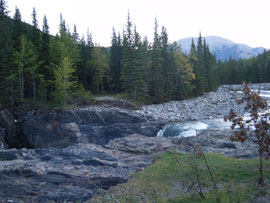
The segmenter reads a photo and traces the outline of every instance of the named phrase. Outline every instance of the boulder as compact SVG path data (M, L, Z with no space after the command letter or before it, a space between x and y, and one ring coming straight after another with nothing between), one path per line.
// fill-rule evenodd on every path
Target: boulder
M70 110L62 110L55 112L51 112L39 110L35 111L30 111L23 114L20 119L19 126L23 135L24 135L31 148L52 147L63 147L75 144L76 143L95 143L101 145L105 145L112 139L125 137L131 134L138 133L148 136L156 136L157 132L161 129L164 123L155 121L148 120L147 118L128 110L102 108L94 109L85 109Z
M148 154L155 153L163 151L170 149L175 149L178 147L177 146L173 144L170 140L164 137L148 137L138 134L134 134L129 136L112 140L106 145L105 144L105 148L111 149L115 149L117 150L135 154Z
M177 144L181 152L188 153L192 153L194 144L197 144L201 146L204 153L217 153L238 158L254 158L259 157L258 150L258 146L254 138L250 137L243 143L230 141L230 137L234 132L231 130L208 130L201 133L196 136L193 136L184 138L173 138L172 143Z
M131 175L137 171L151 164L155 156L160 153L178 147L167 138L153 137L150 138L145 136L136 134L120 139L111 140L108 144L104 146L88 143L81 143L61 148L19 149L0 150L0 202L5 202L9 201L18 202L85 202L91 198L94 194L117 184L126 182Z

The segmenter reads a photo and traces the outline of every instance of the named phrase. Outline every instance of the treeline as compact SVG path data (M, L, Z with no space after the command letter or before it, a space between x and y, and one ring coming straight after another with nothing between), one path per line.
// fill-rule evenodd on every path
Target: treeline
M142 39L130 19L129 14L127 22L124 32L122 41L119 33L117 37L115 31L113 31L112 45L110 51L110 60L109 60L112 79L111 84L114 92L126 93L130 97L137 100L142 100L146 99L152 103L158 103L167 101L184 99L199 95L214 90L218 87L218 83L216 75L217 73L217 65L215 57L210 53L208 45L200 36L196 47L193 41L190 54L186 56L182 53L180 47L175 43L169 43L168 34L166 28L162 26L161 33L158 32L158 24L155 20L154 35L153 43L151 45L146 38Z
M217 63L215 58L210 52L205 40L200 36L197 45L192 43L191 52L187 55L183 54L177 44L169 42L167 30L164 26L159 33L157 20L155 23L153 43L149 43L147 38L142 39L128 15L127 23L122 35L113 30L111 47L105 48L93 43L91 34L88 29L86 38L79 36L75 24L72 33L61 15L60 20L59 33L55 36L50 36L49 27L46 17L44 15L42 29L38 24L36 12L33 8L32 19L32 26L22 22L20 11L17 7L14 16L10 19L4 0L0 0L0 81L1 101L22 102L26 100L33 100L45 104L49 103L63 104L81 101L86 101L90 99L91 92L95 94L114 93L119 93L135 100L152 103L158 103L173 100L178 100L196 96L216 89L219 84L217 77Z
M218 69L220 81L221 84L241 84L243 80L244 81L254 83L266 83L270 82L270 51L263 51L265 52L255 57L249 59L235 60L230 59L227 61L218 63Z

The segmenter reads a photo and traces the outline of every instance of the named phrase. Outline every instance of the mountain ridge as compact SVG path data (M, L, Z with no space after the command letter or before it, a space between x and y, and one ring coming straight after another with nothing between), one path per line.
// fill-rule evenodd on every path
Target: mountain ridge
M216 55L217 59L222 61L229 60L230 58L238 60L239 59L246 59L257 56L258 55L264 52L265 48L261 47L257 47L253 48L245 44L236 43L228 39L217 36L206 36L202 38L204 38L209 46L210 52L215 55ZM198 39L198 37L187 37L189 38L184 38L177 41L177 44L182 46L181 47L183 52L187 54L189 53L191 46L192 39L193 39L196 46Z

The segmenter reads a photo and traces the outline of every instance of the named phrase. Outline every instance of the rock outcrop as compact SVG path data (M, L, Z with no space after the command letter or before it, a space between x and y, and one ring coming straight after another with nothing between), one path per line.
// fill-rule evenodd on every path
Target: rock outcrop
M14 114L9 110L5 109L0 112L0 127L1 127L7 130L6 136L7 144L12 148L33 148L56 147L63 147L75 144L76 143L93 143L101 145L105 145L111 140L117 138L121 138L131 134L137 133L151 137L155 136L165 123L156 121L148 118L129 110L113 108L93 107L70 110L48 111L41 109L29 111L18 111L15 119Z
M195 136L179 138L173 138L172 141L175 144L179 145L179 150L184 153L192 153L194 144L198 144L201 146L204 153L217 153L238 158L255 158L259 157L258 149L258 145L255 137L250 137L243 143L238 142L234 142L230 140L230 136L234 133L232 130L207 130Z
M113 140L104 146L92 144L77 144L63 148L24 149L18 149L0 150L0 201L27 202L47 202L51 201L58 202L83 202L91 198L95 193L114 185L127 181L131 174L151 164L155 155L166 150L172 149L176 149L177 145L173 144L170 139L154 137L150 138L142 135L135 134L127 137Z
M223 86L215 93L209 93L201 97L184 101L144 107L140 110L131 110L119 109L114 107L106 108L99 106L69 110L49 111L41 109L29 111L21 110L17 112L5 109L0 111L0 202L84 202L90 199L94 194L99 193L112 186L127 181L130 176L137 171L142 170L147 166L151 164L155 156L168 150L176 150L182 153L192 153L194 144L197 143L201 145L204 152L209 153L213 152L240 158L252 158L258 156L258 148L255 140L251 138L244 143L231 142L228 137L232 134L232 130L207 130L194 137L176 138L155 137L160 129L164 126L166 121L197 120L215 118L220 118L227 114L231 107L235 108L239 114L243 113L234 101L239 95L237 88Z
M17 147L15 148L29 147L29 143L28 145L27 140L25 137L18 126L18 120L17 120L15 112L14 112L11 110L6 109L2 109L0 112L0 127L4 129L4 139L10 148Z
M163 137L149 137L136 134L112 140L107 144L103 146L90 143L86 144L80 143L62 148L22 149L5 149L0 150L0 201L6 202L10 200L14 202L83 202L90 199L94 194L102 192L103 190L120 183L126 182L131 175L136 172L143 169L152 163L155 156L168 150L175 150L184 153L192 153L194 143L200 144L205 153L213 152L235 157L246 158L253 158L259 155L255 141L251 139L244 143L230 142L229 137L232 131L213 131L211 132L203 132L196 137L178 138L171 139Z

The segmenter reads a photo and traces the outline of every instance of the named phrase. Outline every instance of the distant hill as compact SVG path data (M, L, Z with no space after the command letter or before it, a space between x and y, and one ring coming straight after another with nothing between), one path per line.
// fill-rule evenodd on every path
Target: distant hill
M209 48L212 54L216 55L218 61L219 59L223 61L228 60L231 55L232 59L245 59L253 57L258 55L259 54L263 53L264 49L263 47L252 48L244 44L240 44L236 43L224 38L215 36L207 36L203 38L205 38L206 42L209 46ZM191 38L186 38L182 39L177 42L182 47L182 51L186 53L189 53L191 46L192 38L190 37ZM195 45L197 44L198 38L193 38Z

